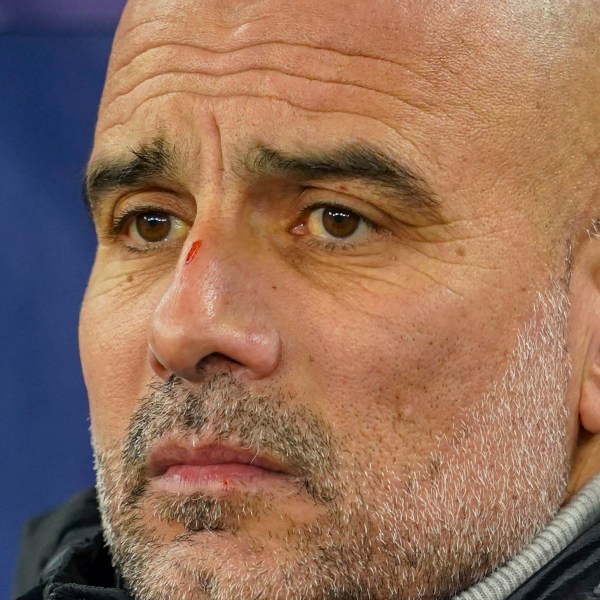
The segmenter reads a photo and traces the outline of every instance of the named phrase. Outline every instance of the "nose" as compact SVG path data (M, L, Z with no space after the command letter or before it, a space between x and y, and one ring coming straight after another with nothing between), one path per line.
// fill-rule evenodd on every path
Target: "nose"
M257 267L251 271L243 261L243 257L204 242L201 253L194 251L194 242L186 242L173 278L154 311L148 335L148 356L151 367L158 376L167 380L173 374L190 382L200 382L219 372L229 372L247 379L260 379L268 377L277 369L281 355L281 341L262 292L265 273L257 260L252 263Z

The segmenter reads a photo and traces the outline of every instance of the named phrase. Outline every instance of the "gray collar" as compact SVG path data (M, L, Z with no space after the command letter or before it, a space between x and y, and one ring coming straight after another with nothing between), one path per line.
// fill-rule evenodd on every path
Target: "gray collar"
M591 480L574 498L567 506L560 510L551 522L526 546L503 566L469 589L455 596L453 600L504 600L571 543L593 523L600 511L600 474Z

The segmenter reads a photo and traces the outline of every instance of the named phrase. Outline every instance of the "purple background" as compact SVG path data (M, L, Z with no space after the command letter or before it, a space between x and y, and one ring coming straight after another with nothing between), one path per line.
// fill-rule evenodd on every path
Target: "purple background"
M72 493L94 481L89 441L87 400L80 370L77 343L77 317L95 247L94 233L81 199L82 172L91 147L94 123L112 37L123 0L0 0L0 213L2 217L0 255L0 356L4 383L0 399L0 599L10 599L20 530L26 519L63 501Z
M124 0L0 0L0 31L13 31L21 29L27 31L38 28L44 29L53 28L69 28L80 31L88 28L96 31L107 28L112 30L124 4Z

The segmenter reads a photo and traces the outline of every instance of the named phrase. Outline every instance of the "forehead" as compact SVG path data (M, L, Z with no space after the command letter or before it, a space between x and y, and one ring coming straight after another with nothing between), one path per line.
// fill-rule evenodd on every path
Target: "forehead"
M255 44L274 43L307 45L315 48L334 49L350 55L378 56L382 58L392 58L415 46L435 46L442 40L429 34L467 28L477 15L464 1L449 3L445 0L420 1L374 0L368 3L363 0L262 0L258 2L242 2L234 0L180 0L166 1L130 0L124 13L117 39L128 39L128 43L142 40L148 32L167 36L175 34L193 44L201 39L206 46L216 51L227 51Z
M485 3L441 0L421 1L310 0L242 2L215 0L178 0L164 1L132 0L127 6L116 37L101 106L98 133L130 123L139 111L138 123L156 129L180 117L177 98L186 100L183 114L191 118L190 105L225 105L227 99L258 98L284 103L299 110L314 123L325 113L328 120L353 119L357 131L361 126L404 131L400 138L406 140L408 128L418 132L420 119L434 115L443 118L455 109L482 113L514 96L507 93L506 71L490 65L525 62L514 28L506 26L506 11L483 9ZM161 100L176 100L170 104L167 119L163 110L147 111L148 105L159 106ZM252 123L247 118L243 129L251 129Z
M471 97L475 89L485 97L499 96L506 83L506 71L498 66L512 62L511 79L519 78L515 64L524 64L522 33L512 26L508 15L517 20L505 1L495 3L439 0L423 1L306 0L245 2L174 0L169 2L133 0L126 9L116 39L108 75L103 105L114 113L127 101L135 100L138 87L167 73L171 74L170 86L174 92L187 74L204 78L205 85L192 90L209 95L216 77L235 83L231 94L271 93L276 99L284 87L291 91L283 100L312 100L327 111L327 96L358 96L361 87L369 105L368 94L384 96L423 110L430 110L455 103L469 81ZM262 90L242 84L258 71L261 75ZM327 83L347 86L342 90L327 89ZM296 93L296 89L303 83L306 93ZM383 114L393 115L397 111L384 109ZM222 93L217 85L214 94Z
M554 18L552 36L557 38L556 21L560 14L551 0L369 0L261 0L254 2L235 0L129 0L118 33L118 39L141 40L149 33L168 35L177 32L193 44L202 38L207 45L222 51L246 45L273 42L306 44L315 47L332 48L349 54L393 58L421 48L424 54L441 49L447 50L458 41L463 45L476 44L478 40L487 45L500 40L509 41L508 37L519 30L524 38L533 39L532 27L543 31Z

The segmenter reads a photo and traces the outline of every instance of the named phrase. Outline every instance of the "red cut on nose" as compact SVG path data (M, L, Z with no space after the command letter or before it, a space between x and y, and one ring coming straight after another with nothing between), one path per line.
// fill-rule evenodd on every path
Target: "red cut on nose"
M202 245L202 241L200 240L196 240L198 241L194 241L186 257L185 263L186 265L190 263L194 258L196 254L201 247Z

